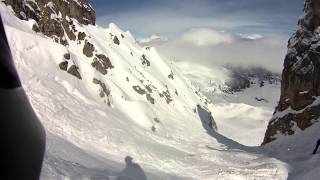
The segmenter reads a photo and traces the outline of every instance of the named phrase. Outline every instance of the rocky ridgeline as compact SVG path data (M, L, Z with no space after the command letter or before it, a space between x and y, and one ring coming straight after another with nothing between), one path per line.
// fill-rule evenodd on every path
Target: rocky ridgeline
M96 20L95 12L87 0L50 0L52 1L44 0L4 0L5 4L12 7L17 17L23 20L34 19L37 23L33 26L33 30L40 32L46 35L55 39L55 41L60 43L64 45L69 45L65 35L66 33L70 40L83 39L84 34L81 32L77 32L74 24L76 23L75 20L79 23L85 25L91 24L94 25Z
M254 67L250 68L233 67L229 66L225 68L230 70L231 74L231 78L227 83L226 81L225 87L221 90L227 93L231 93L238 92L256 85L258 83L259 86L262 87L266 84L276 84L280 83L280 79L281 79L279 74L271 72L263 68Z
M299 20L299 28L296 33L293 34L288 43L288 51L285 59L282 77L281 97L273 118L270 122L268 126L263 144L268 143L276 139L276 135L280 134L287 135L293 135L296 129L304 130L313 125L320 116L320 105L319 101L320 91L320 16L320 1L316 0L305 0L304 16Z

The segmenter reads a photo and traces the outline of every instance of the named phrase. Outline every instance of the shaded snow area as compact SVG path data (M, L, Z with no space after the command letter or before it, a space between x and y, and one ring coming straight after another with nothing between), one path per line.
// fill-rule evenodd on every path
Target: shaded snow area
M251 119L255 125L261 127L261 133L266 122L261 118L272 109L267 104L264 109L255 110L253 102L240 107L240 102L228 103L221 100L220 104L214 105L188 81L178 68L160 56L154 48L141 48L130 34L119 29L112 23L107 30L97 26L86 26L76 25L78 30L86 33L95 50L108 56L114 68L109 69L105 76L92 68L92 59L86 57L83 53L84 42L70 41L69 47L63 46L46 37L31 30L33 22L18 20L7 7L1 3L0 8L14 59L25 89L36 112L47 131L47 150L41 179L139 180L214 179L287 179L289 171L289 177L301 177L304 172L308 171L308 177L315 177L316 171L299 169L316 164L318 156L311 157L300 149L282 153L283 148L291 147L294 137L272 144L264 149L242 145L233 140L240 140L249 144L247 131L251 128L251 123L244 122L245 116L231 115L239 111L253 114ZM81 75L81 80L58 68L65 53L70 53L70 63L77 66ZM207 118L210 111L217 120L218 131L214 131ZM304 134L296 138L302 138L296 146L307 148L307 143L312 143L303 140ZM251 140L256 142L261 140L261 135L256 139L257 132L253 131ZM120 43L116 44L110 34L116 35ZM315 127L305 133L309 136L315 133ZM234 133L239 134L231 139L225 137ZM241 92L250 95L250 90ZM300 159L292 158L299 154ZM240 93L233 96L242 96ZM230 97L230 101L236 98ZM94 82L94 78L99 80Z

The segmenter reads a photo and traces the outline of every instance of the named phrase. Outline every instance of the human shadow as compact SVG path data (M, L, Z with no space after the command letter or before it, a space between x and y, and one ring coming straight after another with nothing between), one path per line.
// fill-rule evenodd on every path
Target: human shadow
M133 162L133 158L129 156L128 155L125 159L126 167L121 171L116 179L117 180L147 180L147 178L143 170L139 164Z

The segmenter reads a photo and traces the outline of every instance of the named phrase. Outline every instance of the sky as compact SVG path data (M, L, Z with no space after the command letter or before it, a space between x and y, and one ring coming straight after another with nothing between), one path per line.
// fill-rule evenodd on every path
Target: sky
M97 17L97 23L102 26L107 27L110 22L114 23L125 30L129 30L137 37L146 37L155 34L163 36L174 36L194 28L212 28L216 30L242 34L260 34L264 35L277 34L287 35L292 33L296 29L297 19L301 16L303 4L303 0L119 0L115 1L95 0L90 0L96 11Z
M230 65L246 67L261 67L277 73L281 73L283 66L283 62L286 52L287 41L291 34L295 32L298 20L302 14L304 0L119 0L115 1L95 0L91 0L97 15L97 24L101 26L106 27L112 22L119 26L122 30L128 30L138 39L147 38L153 35L168 37L166 43L152 44L157 47L161 54L174 61L183 61L213 68L219 66Z

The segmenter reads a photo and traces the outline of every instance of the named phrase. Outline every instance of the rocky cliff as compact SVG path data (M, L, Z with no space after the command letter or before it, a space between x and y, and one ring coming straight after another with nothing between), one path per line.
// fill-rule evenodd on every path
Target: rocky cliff
M5 0L5 5L11 6L17 17L24 20L32 19L36 21L33 27L34 31L41 32L47 36L54 38L56 42L58 42L64 45L68 45L67 38L71 40L77 40L77 34L79 33L75 27L76 21L81 24L86 25L90 24L94 25L96 19L95 12L90 4L88 0L23 0Z
M280 134L285 135L293 135L298 130L304 130L316 123L318 118L320 117L320 41L320 0L305 0L304 15L300 20L298 24L299 28L290 39L288 43L288 51L285 58L284 67L282 78L281 97L272 120L269 123L263 143L264 144L268 143L276 139Z

